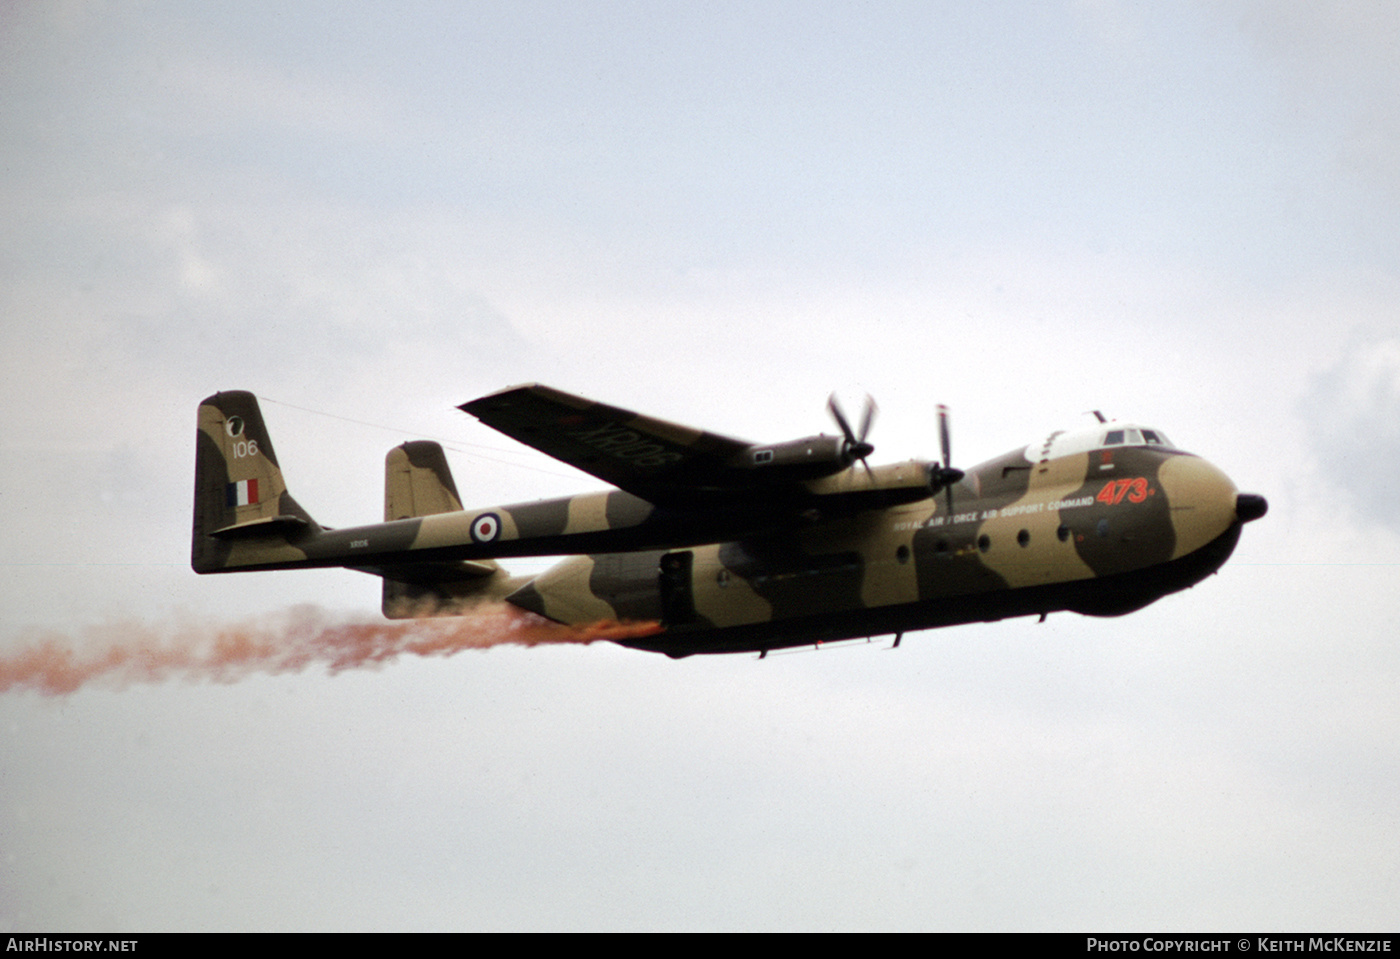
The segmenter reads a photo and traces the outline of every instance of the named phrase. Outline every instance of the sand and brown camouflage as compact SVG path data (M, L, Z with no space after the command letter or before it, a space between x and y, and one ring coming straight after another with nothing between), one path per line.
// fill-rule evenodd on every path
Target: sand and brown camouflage
M1199 581L1226 562L1245 523L1264 514L1264 498L1238 492L1226 475L1200 457L1175 449L1156 431L1116 422L1053 437L960 473L943 464L915 461L868 468L853 463L871 447L825 435L766 446L672 424L532 384L503 391L462 406L490 426L619 486L619 490L522 504L464 509L439 444L421 441L397 446L386 459L385 523L338 530L322 529L288 494L254 396L243 391L215 394L200 405L192 566L198 572L341 566L382 576L386 616L453 615L482 600L502 600L560 622L661 621L665 631L627 644L668 653L751 651L1065 610L1094 615L1122 615ZM537 578L511 577L493 561L499 557L569 555Z

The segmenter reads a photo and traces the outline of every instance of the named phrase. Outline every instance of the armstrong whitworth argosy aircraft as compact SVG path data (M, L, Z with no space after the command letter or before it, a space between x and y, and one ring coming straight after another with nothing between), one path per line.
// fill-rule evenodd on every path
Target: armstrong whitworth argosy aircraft
M1103 617L1128 613L1200 581L1228 559L1245 523L1265 515L1263 496L1239 492L1222 471L1200 458L1177 449L1157 430L1115 421L1052 436L963 472L951 466L946 410L939 408L942 461L869 466L872 403L855 431L834 401L829 406L842 432L765 446L684 427L537 385L527 384L471 401L460 407L505 434L617 486L618 490L524 504L464 510L439 444L410 441L387 454L385 523L345 529L322 529L288 493L254 395L240 391L217 393L199 406L192 564L197 573L343 566L383 577L383 612L390 618L451 615L483 600L501 600L566 624L659 620L665 630L623 644L676 656L769 649L894 633L926 628L1067 610ZM537 577L511 577L494 562L495 557L570 556Z

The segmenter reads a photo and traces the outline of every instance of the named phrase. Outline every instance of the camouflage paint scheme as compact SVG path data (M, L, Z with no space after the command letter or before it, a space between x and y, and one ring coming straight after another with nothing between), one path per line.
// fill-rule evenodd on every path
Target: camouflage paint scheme
M624 644L671 654L754 651L1064 610L1108 616L1130 612L1209 576L1229 558L1244 524L1265 514L1263 497L1239 493L1226 475L1203 459L1172 448L1158 432L1118 422L1053 436L965 471L921 460L868 468L862 459L872 448L850 434L763 445L671 424L535 384L484 396L461 407L490 426L619 487L615 491L482 509L464 509L439 444L418 440L387 454L384 523L336 530L321 528L287 491L255 397L241 390L211 395L199 407L192 565L196 573L341 566L383 577L383 613L392 618L459 614L476 602L499 599L563 623L660 620L665 631ZM494 562L497 557L569 556L537 577L511 577Z

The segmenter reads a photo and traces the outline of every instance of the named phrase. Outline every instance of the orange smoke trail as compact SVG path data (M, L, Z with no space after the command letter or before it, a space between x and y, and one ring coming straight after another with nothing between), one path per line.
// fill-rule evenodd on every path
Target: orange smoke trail
M46 634L21 652L0 658L0 692L25 687L51 695L70 693L91 682L120 686L133 682L157 682L177 675L229 683L253 672L275 673L294 672L316 663L324 663L330 673L389 661L403 654L448 656L466 649L482 649L504 644L531 646L550 643L588 644L600 640L619 640L654 635L662 630L658 623L601 622L585 626L566 626L502 604L481 607L464 616L394 622L336 621L315 607L296 607L281 616L280 622L165 628L129 623L89 630L84 643L56 634Z

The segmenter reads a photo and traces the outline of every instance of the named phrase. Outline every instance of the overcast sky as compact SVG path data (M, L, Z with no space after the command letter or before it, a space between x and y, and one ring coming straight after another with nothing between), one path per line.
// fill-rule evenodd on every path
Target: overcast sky
M827 429L826 395L878 398L874 461L937 456L935 404L951 406L955 461L965 467L1104 413L1154 424L1271 503L1218 576L1124 619L1011 620L793 655L666 658L612 646L499 648L358 669L88 686L62 697L20 688L0 693L0 930L630 929L1389 930L1400 926L1400 650L1400 167L1400 8L1389 2L722 3L115 3L71 1L0 6L0 656L49 636L82 651L141 629L207 629L282 614L301 603L374 621L378 581L347 571L196 577L188 568L195 407L204 395L235 387L259 394L291 490L320 523L347 526L381 516L383 454L407 438L443 440L465 501L477 507L599 488L597 482L511 443L453 407L497 388L533 380L728 435L780 441Z

